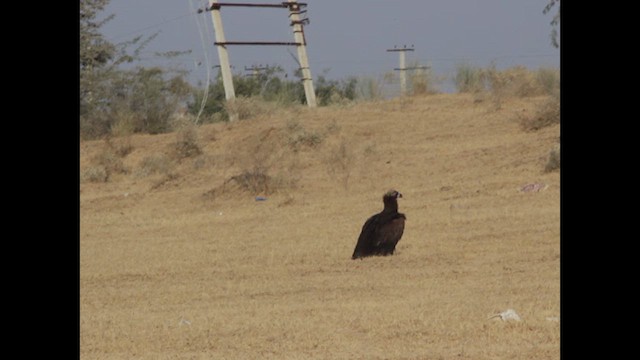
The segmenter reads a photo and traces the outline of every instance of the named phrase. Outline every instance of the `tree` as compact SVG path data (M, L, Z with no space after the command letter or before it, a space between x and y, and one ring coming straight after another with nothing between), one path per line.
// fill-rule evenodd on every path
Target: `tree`
M96 20L97 13L103 10L108 4L110 0L80 0L80 70L91 70L97 67L105 65L115 54L116 50L114 45L105 40L98 30L101 26L112 19L114 15L107 16L104 20L100 21Z
M132 132L144 132L157 133L171 130L170 117L190 94L191 90L182 73L170 76L169 71L159 68L146 68L139 66L132 70L121 70L120 65L138 60L140 51L156 37L158 33L145 37L138 36L131 40L113 45L103 37L99 29L115 15L108 15L102 20L98 20L98 14L105 9L110 0L80 0L80 132L84 138L96 138L111 133L115 126L130 128ZM181 52L158 53L157 56L168 57L180 55Z
M98 121L90 122L87 118L101 108L104 103L101 99L102 85L100 80L101 76L101 69L105 67L109 61L113 59L116 53L116 47L104 39L99 31L100 27L113 18L114 15L107 16L104 20L98 21L97 14L105 9L110 0L80 0L79 43L80 115L82 133L102 133L107 125Z
M550 24L552 26L552 30L550 36L552 45L557 48L559 48L558 27L560 23L560 0L550 0L543 10L543 14L549 13L554 6L558 3L556 15L554 15Z
M104 68L108 69L112 69L125 62L132 62L137 59L140 52L144 47L158 35L157 32L143 39L143 35L122 43L114 44L106 40L99 31L102 26L114 18L115 14L110 14L102 20L97 20L97 15L109 4L110 0L80 0L80 22L79 26L80 46L80 73L81 77L93 71ZM131 55L127 51L129 47L138 44ZM169 53L159 55L168 57L180 52L167 52Z

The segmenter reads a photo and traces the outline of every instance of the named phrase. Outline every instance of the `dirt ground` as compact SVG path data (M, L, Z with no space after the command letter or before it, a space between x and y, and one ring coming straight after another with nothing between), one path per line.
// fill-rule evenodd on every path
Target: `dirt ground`
M139 135L80 143L80 356L84 359L558 359L560 355L560 172L543 172L550 151L559 140L558 124L533 132L522 131L518 120L533 115L545 98L503 99L498 110L495 104L462 94L442 94L318 109L289 108L230 124L213 124L162 135ZM351 260L351 255L364 220L382 209L382 195L391 188L400 190L399 210L407 215L406 230L393 256ZM522 321L503 321L490 315L513 308ZM90 181L87 174L101 166L109 173L107 182ZM184 151L179 142L193 145L198 151Z

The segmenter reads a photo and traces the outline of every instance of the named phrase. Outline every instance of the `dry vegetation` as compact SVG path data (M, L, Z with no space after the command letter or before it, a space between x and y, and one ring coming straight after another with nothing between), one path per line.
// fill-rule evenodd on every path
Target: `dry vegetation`
M80 174L100 166L109 176L97 181L82 177L80 208L80 354L83 359L559 359L560 355L560 247L559 172L545 171L550 151L560 137L557 122L533 131L522 130L521 118L536 114L548 97L503 97L498 111L490 102L476 102L474 94L441 94L358 104L339 108L286 108L234 123L204 125L180 134L140 135L112 139L110 147L103 141L82 141ZM391 187L403 192L399 210L407 215L406 230L394 256L350 260L363 221L382 207L381 195ZM511 307L523 319L519 323L486 318ZM526 184L545 184L532 191L521 191ZM129 144L126 154L112 150ZM268 200L255 201L258 194Z
M521 121L521 127L526 131L536 131L549 126L560 123L560 100L559 96L550 96L546 101L539 105L537 110L534 114L522 116Z

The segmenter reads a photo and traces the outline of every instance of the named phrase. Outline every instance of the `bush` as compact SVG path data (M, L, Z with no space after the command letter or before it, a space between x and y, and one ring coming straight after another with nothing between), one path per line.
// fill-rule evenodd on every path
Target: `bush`
M536 80L537 84L542 88L545 94L551 95L555 95L559 92L560 88L560 75L559 70L550 68L540 68L535 72Z
M136 176L144 177L155 174L168 174L171 169L171 163L169 159L164 155L154 155L145 157L140 163L138 169L136 172Z
M486 89L485 80L485 72L481 68L472 66L467 63L462 63L456 66L456 74L454 78L454 83L456 88L459 93L472 93L482 91Z
M488 91L498 100L508 96L524 97L544 95L553 95L557 93L559 89L559 72L553 69L543 68L533 72L522 66L516 66L502 70L498 70L493 62L488 68L483 69L465 64L458 65L454 81L457 89L459 93L470 92L481 92Z
M84 171L81 177L81 181L96 182L107 182L109 177L108 173L105 167L100 165L98 166L94 166L89 168Z
M238 175L231 177L231 180L236 182L242 189L248 191L253 195L266 194L264 195L270 194L271 184L271 177L264 172L263 169L251 171L246 171Z
M281 75L284 71L278 66L271 66L266 71L253 76L248 77L240 75L234 75L233 80L236 99L236 105L227 103L221 75L219 73L215 82L210 85L202 114L204 122L229 121L229 114L234 113L238 114L239 119L248 119L265 111L273 111L273 107L292 104L302 104L305 100L303 85L299 80L284 80ZM196 90L192 95L192 101L188 102L188 109L194 115L199 112L204 98L204 90Z
M378 100L383 98L383 85L378 79L366 77L362 77L357 80L356 86L357 98L365 100Z
M301 125L299 121L295 120L291 120L287 123L288 137L288 145L295 151L299 151L301 148L306 147L313 148L321 144L325 140L325 135L320 132L316 131L308 131ZM328 127L328 130L332 127Z
M500 83L503 87L503 91L507 94L519 97L524 97L546 95L556 95L559 91L560 82L559 81L559 71L555 69L545 68L541 68L535 71L531 71L522 66L516 66L499 72L492 68L494 75L500 78Z
M524 131L536 131L545 127L560 123L560 100L559 96L551 96L539 106L535 114L531 117L524 117L521 121L521 126Z
M408 86L412 95L417 95L434 94L438 92L435 84L441 79L437 79L428 68L422 68L419 62L410 63L408 67L416 69L408 72Z
M110 136L105 139L106 144L110 150L114 152L118 157L123 158L133 151L133 146L131 143L131 137L124 137L118 140L112 139Z
M289 144L294 150L298 150L302 147L306 146L312 148L322 143L324 137L322 134L315 132L309 132L305 131L294 135L289 139Z
M253 118L260 115L268 116L274 114L277 110L278 104L272 102L268 102L258 97L237 97L233 102L224 102L224 111L228 119L230 114L235 113L237 116L237 120L245 120Z
M435 92L435 90L431 89L432 84L429 80L427 73L423 71L418 71L410 76L409 79L411 91L412 95L419 95L431 93Z
M551 172L559 169L560 167L560 144L558 144L550 151L549 158L545 167L545 172Z
M172 144L172 153L175 158L179 160L196 156L202 154L202 150L199 143L198 138L197 128L195 124L190 124L185 126L177 132L177 141Z
M354 100L356 97L357 84L358 80L354 77L350 77L345 80L338 81L336 80L327 80L322 74L315 79L315 90L319 106L326 106L326 105L343 103Z
M131 152L133 148L128 141L116 146L110 138L106 138L104 142L104 147L101 152L94 156L91 160L92 166L85 170L81 176L81 180L92 182L107 182L113 173L124 174L129 173L129 169L124 166L123 158Z
M95 156L92 160L93 163L104 168L108 176L114 173L118 173L125 174L129 172L129 171L124 165L122 158L123 156L119 154L112 146L108 145L102 152Z

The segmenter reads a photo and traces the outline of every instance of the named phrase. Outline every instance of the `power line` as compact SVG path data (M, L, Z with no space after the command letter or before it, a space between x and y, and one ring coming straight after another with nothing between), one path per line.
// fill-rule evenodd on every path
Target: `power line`
M196 18L196 22L201 41L202 48L205 60L206 68L206 80L204 88L203 99L202 97L201 105L196 117L195 122L197 124L206 104L208 98L208 94L209 90L211 68L208 56L207 48L205 42L205 37L201 28L201 25L198 18ZM191 10L194 11L192 0L189 0Z
M169 23L186 17L189 16L197 15L197 12L193 11L195 12L185 14L157 23L141 28L110 38L109 40L113 41L134 34L138 34L150 29L157 28Z
M523 54L519 55L505 55L491 56L487 55L481 56L470 56L454 57L432 58L428 60L442 62L467 61L474 59L504 59L527 58L554 57L558 57L559 59L559 54Z

